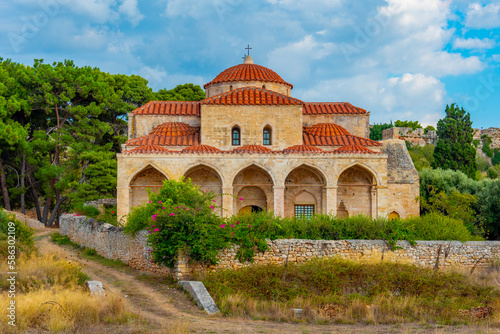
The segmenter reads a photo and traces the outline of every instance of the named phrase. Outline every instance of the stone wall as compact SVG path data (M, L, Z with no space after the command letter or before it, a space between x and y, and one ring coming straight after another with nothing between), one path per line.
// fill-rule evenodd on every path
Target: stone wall
M382 136L384 140L387 139L403 139L409 142L413 145L426 146L424 145L431 144L436 145L438 139L436 131L429 131L425 133L424 129L414 129L406 127L393 127L388 129L383 130Z
M45 228L44 224L39 221L35 219L30 218L27 216L22 214L22 213L11 211L5 211L9 214L10 214L14 215L18 220L22 222L27 226L36 230L42 230Z
M468 242L464 243L456 241L419 241L413 246L404 240L397 243L398 249L392 252L385 242L380 240L310 240L290 239L268 241L269 250L263 253L257 253L254 258L254 264L283 263L287 260L292 263L299 263L314 258L323 258L340 257L346 259L366 261L395 261L405 263L410 263L426 267L433 267L440 253L440 267L447 267L454 266L463 268L480 267L488 265L492 259L500 259L500 241ZM190 263L189 259L181 254L175 268L171 269L152 264L149 257L146 231L141 231L133 238L124 234L122 229L81 216L63 215L60 221L60 233L67 236L77 244L95 249L99 255L112 259L119 260L133 267L141 270L171 275L178 279L189 279L196 275L202 275L208 271L229 268L235 269L250 265L250 263L241 263L235 259L238 246L222 250L219 254L219 263L215 266L207 266L194 263ZM449 254L445 259L444 253Z

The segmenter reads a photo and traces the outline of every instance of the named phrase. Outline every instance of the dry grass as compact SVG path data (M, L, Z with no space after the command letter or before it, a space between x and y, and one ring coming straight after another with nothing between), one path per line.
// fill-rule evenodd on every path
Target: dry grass
M29 329L45 330L51 332L62 332L73 331L86 326L99 323L129 323L134 316L126 311L123 299L117 295L111 293L105 297L97 297L91 296L81 288L69 288L63 289L57 288L53 288L49 290L41 290L35 291L25 294L21 294L16 297L16 320L17 325L15 331L4 321L0 323L0 332L4 333L9 332L23 332ZM6 320L8 301L7 294L3 293L0 299L0 317Z

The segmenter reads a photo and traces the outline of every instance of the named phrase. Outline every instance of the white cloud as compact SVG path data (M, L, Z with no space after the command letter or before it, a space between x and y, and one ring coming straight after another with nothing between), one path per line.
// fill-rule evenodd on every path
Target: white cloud
M474 38L470 38L466 39L462 38L456 38L453 43L453 48L456 49L489 49L494 47L495 45L495 41L491 39L486 38L482 39Z
M435 77L418 74L405 73L400 76L385 78L380 74L365 74L345 79L324 80L310 89L298 93L299 97L306 101L348 101L355 105L372 111L371 123L383 121L403 119L408 120L418 120L427 125L436 123L438 119L442 117L446 94L445 85Z
M491 3L487 5L483 6L478 3L474 3L469 5L466 15L465 25L470 28L486 29L491 28L496 28L500 27L500 4L496 3Z
M120 5L118 10L120 13L125 15L132 24L132 25L136 26L144 17L145 16L140 13L138 6L138 4L137 0L123 0L122 4Z
M97 23L105 23L117 19L118 17L117 13L111 7L116 4L114 0L75 0L70 2L67 6L69 8L77 14L81 15L82 14L92 17Z
M165 71L162 67L158 67L154 68L148 66L144 66L139 70L138 74L147 80L149 85L155 90L164 88L169 89L173 88L180 84L191 83L202 86L206 81L203 77L194 75L184 74L170 74Z
M500 63L500 54L496 54L492 55L493 62L494 61Z
M334 51L337 47L332 42L319 42L311 35L307 35L300 41L291 43L285 46L277 48L271 51L268 56L268 66L279 73L286 73L287 80L300 80L310 74L310 63L316 61L323 59Z

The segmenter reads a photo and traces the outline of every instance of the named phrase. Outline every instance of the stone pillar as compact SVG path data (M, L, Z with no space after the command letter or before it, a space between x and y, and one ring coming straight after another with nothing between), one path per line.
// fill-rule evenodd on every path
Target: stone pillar
M332 215L336 215L337 213L337 192L338 186L326 186L325 188L324 186L324 191L326 194L326 213Z
M374 218L378 217L378 213L377 192L377 186L372 186L371 189L371 214L372 218Z
M130 202L132 198L131 193L132 189L129 187L117 187L117 217L119 222L121 218L125 219L130 210L131 206ZM125 224L125 221L121 222Z
M223 196L222 201L223 217L228 217L234 214L233 210L233 204L234 200L233 195L233 187L231 186L223 186L222 189Z
M274 215L284 217L284 211L285 213L284 206L284 201L285 187L283 186L275 186L273 187L274 193Z

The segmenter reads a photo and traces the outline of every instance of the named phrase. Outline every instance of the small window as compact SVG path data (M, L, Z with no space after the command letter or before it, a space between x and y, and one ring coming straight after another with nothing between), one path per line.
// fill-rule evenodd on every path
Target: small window
M233 90L233 86L231 84L229 90L232 91Z
M263 131L263 145L270 145L272 144L271 129L269 127L265 127Z
M240 129L238 127L234 127L232 130L232 144L233 146L237 146L240 145L241 139Z
M308 219L312 217L314 215L315 207L314 205L295 205L295 217Z
M266 89L266 86L264 85L263 84L262 89Z

